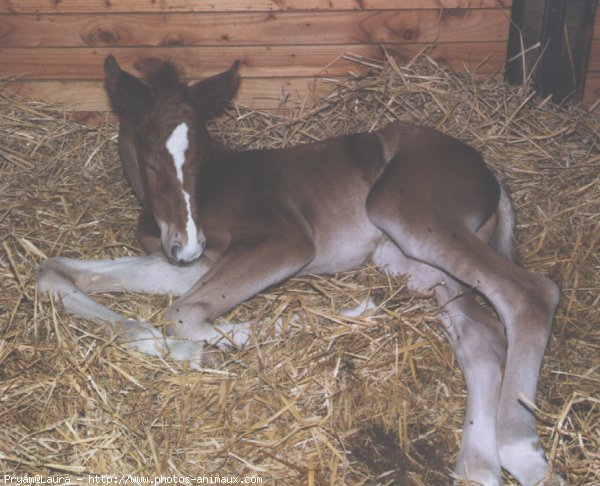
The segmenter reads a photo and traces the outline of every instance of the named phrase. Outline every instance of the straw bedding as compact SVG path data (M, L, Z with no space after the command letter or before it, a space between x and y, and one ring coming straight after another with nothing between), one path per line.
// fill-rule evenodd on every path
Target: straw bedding
M59 305L36 297L34 279L37 266L45 257L60 255L82 258L112 257L141 253L132 235L138 207L117 160L116 127L108 122L96 127L81 126L55 109L0 90L0 473L89 479L88 474L179 477L253 476L263 478L263 484L361 484L446 485L458 450L466 392L459 369L439 329L438 308L430 295L410 295L402 278L387 278L372 268L330 276L297 278L268 290L231 311L225 320L257 322L251 347L222 355L223 365L198 372L177 363L146 357L120 344L105 328L61 313ZM396 117L436 127L479 148L495 171L503 177L516 200L520 245L525 267L552 277L562 288L562 299L545 360L537 401L540 435L553 464L575 486L600 484L600 186L600 118L574 105L560 107L495 79L478 80L473 73L452 74L424 55L408 66L359 60L370 72L336 81L331 95L312 104L286 106L286 118L237 107L211 125L212 132L227 144L239 147L276 147L382 126ZM128 295L97 296L120 312L159 324L170 297ZM375 295L382 305L359 318L339 317L339 309L355 305L367 295ZM273 334L274 322L280 316L286 324L283 338Z

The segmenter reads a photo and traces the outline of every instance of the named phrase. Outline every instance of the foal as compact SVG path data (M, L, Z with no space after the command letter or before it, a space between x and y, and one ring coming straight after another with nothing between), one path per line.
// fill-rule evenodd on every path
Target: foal
M506 468L522 485L532 486L547 479L552 484L562 484L562 478L547 473L548 466L537 435L535 419L519 397L534 401L540 368L560 293L553 282L517 266L513 237L514 218L511 200L476 150L432 129L397 121L378 131L343 136L321 142L277 150L232 151L214 142L205 127L206 120L219 113L238 91L238 62L223 73L187 87L172 64L160 63L143 81L123 71L111 55L105 61L105 80L109 98L120 119L119 146L124 169L143 207L138 226L140 243L151 255L95 261L53 258L43 263L37 279L39 290L59 297L67 311L97 321L107 321L143 352L199 363L204 341L221 337L211 322L229 309L266 288L295 275L332 273L352 269L370 261L392 274L409 274L412 289L433 289L444 310L441 319L465 378L468 394L462 442L455 470L457 478L492 486L502 485L501 468ZM167 338L147 323L128 320L86 296L89 292L123 291L173 293L179 296L166 313L172 324ZM249 329L247 325L224 325L237 342L243 345ZM489 314L475 299L475 291L485 296L499 316Z

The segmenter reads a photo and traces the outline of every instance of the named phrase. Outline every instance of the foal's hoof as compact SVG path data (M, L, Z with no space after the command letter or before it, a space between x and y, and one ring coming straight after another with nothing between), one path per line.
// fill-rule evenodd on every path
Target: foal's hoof
M501 478L496 475L490 474L483 475L471 475L467 478L465 477L461 477L453 481L453 486L502 486L503 483Z
M208 345L203 341L167 338L165 344L168 350L168 357L176 361L182 362L187 361L191 369L214 368L220 368L227 359L227 351L217 346Z
M231 359L231 354L229 349L225 349L219 346L207 345L204 350L202 358L202 363L204 368L217 369L222 368L227 361Z
M553 473L550 479L544 483L544 482L540 483L541 485L548 486L563 486L567 483L566 482L559 474Z
M200 341L185 340L181 340L170 338L166 338L165 343L168 350L168 356L177 361L188 361L191 369L199 369L203 367L204 361L204 343Z
M487 460L478 455L470 455L468 460L463 456L458 460L455 471L455 479L453 486L502 486L501 467L497 461Z
M511 443L505 443L499 447L499 451L502 465L520 484L527 486L562 486L566 483L559 474L549 472L549 466L538 439L535 437L515 440Z

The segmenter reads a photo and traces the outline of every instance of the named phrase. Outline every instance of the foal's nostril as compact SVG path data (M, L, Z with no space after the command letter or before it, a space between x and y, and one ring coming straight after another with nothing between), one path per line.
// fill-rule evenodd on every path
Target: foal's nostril
M176 244L171 247L170 252L171 257L175 260L177 260L181 249L182 248L178 245Z

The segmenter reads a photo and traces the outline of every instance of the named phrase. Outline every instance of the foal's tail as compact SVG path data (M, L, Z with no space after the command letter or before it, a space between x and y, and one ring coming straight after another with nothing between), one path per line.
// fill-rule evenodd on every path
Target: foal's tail
M516 221L513 202L504 185L500 181L500 196L498 206L498 221L496 229L491 239L490 244L497 252L516 264L520 264L520 256L515 245L516 241L514 233Z

